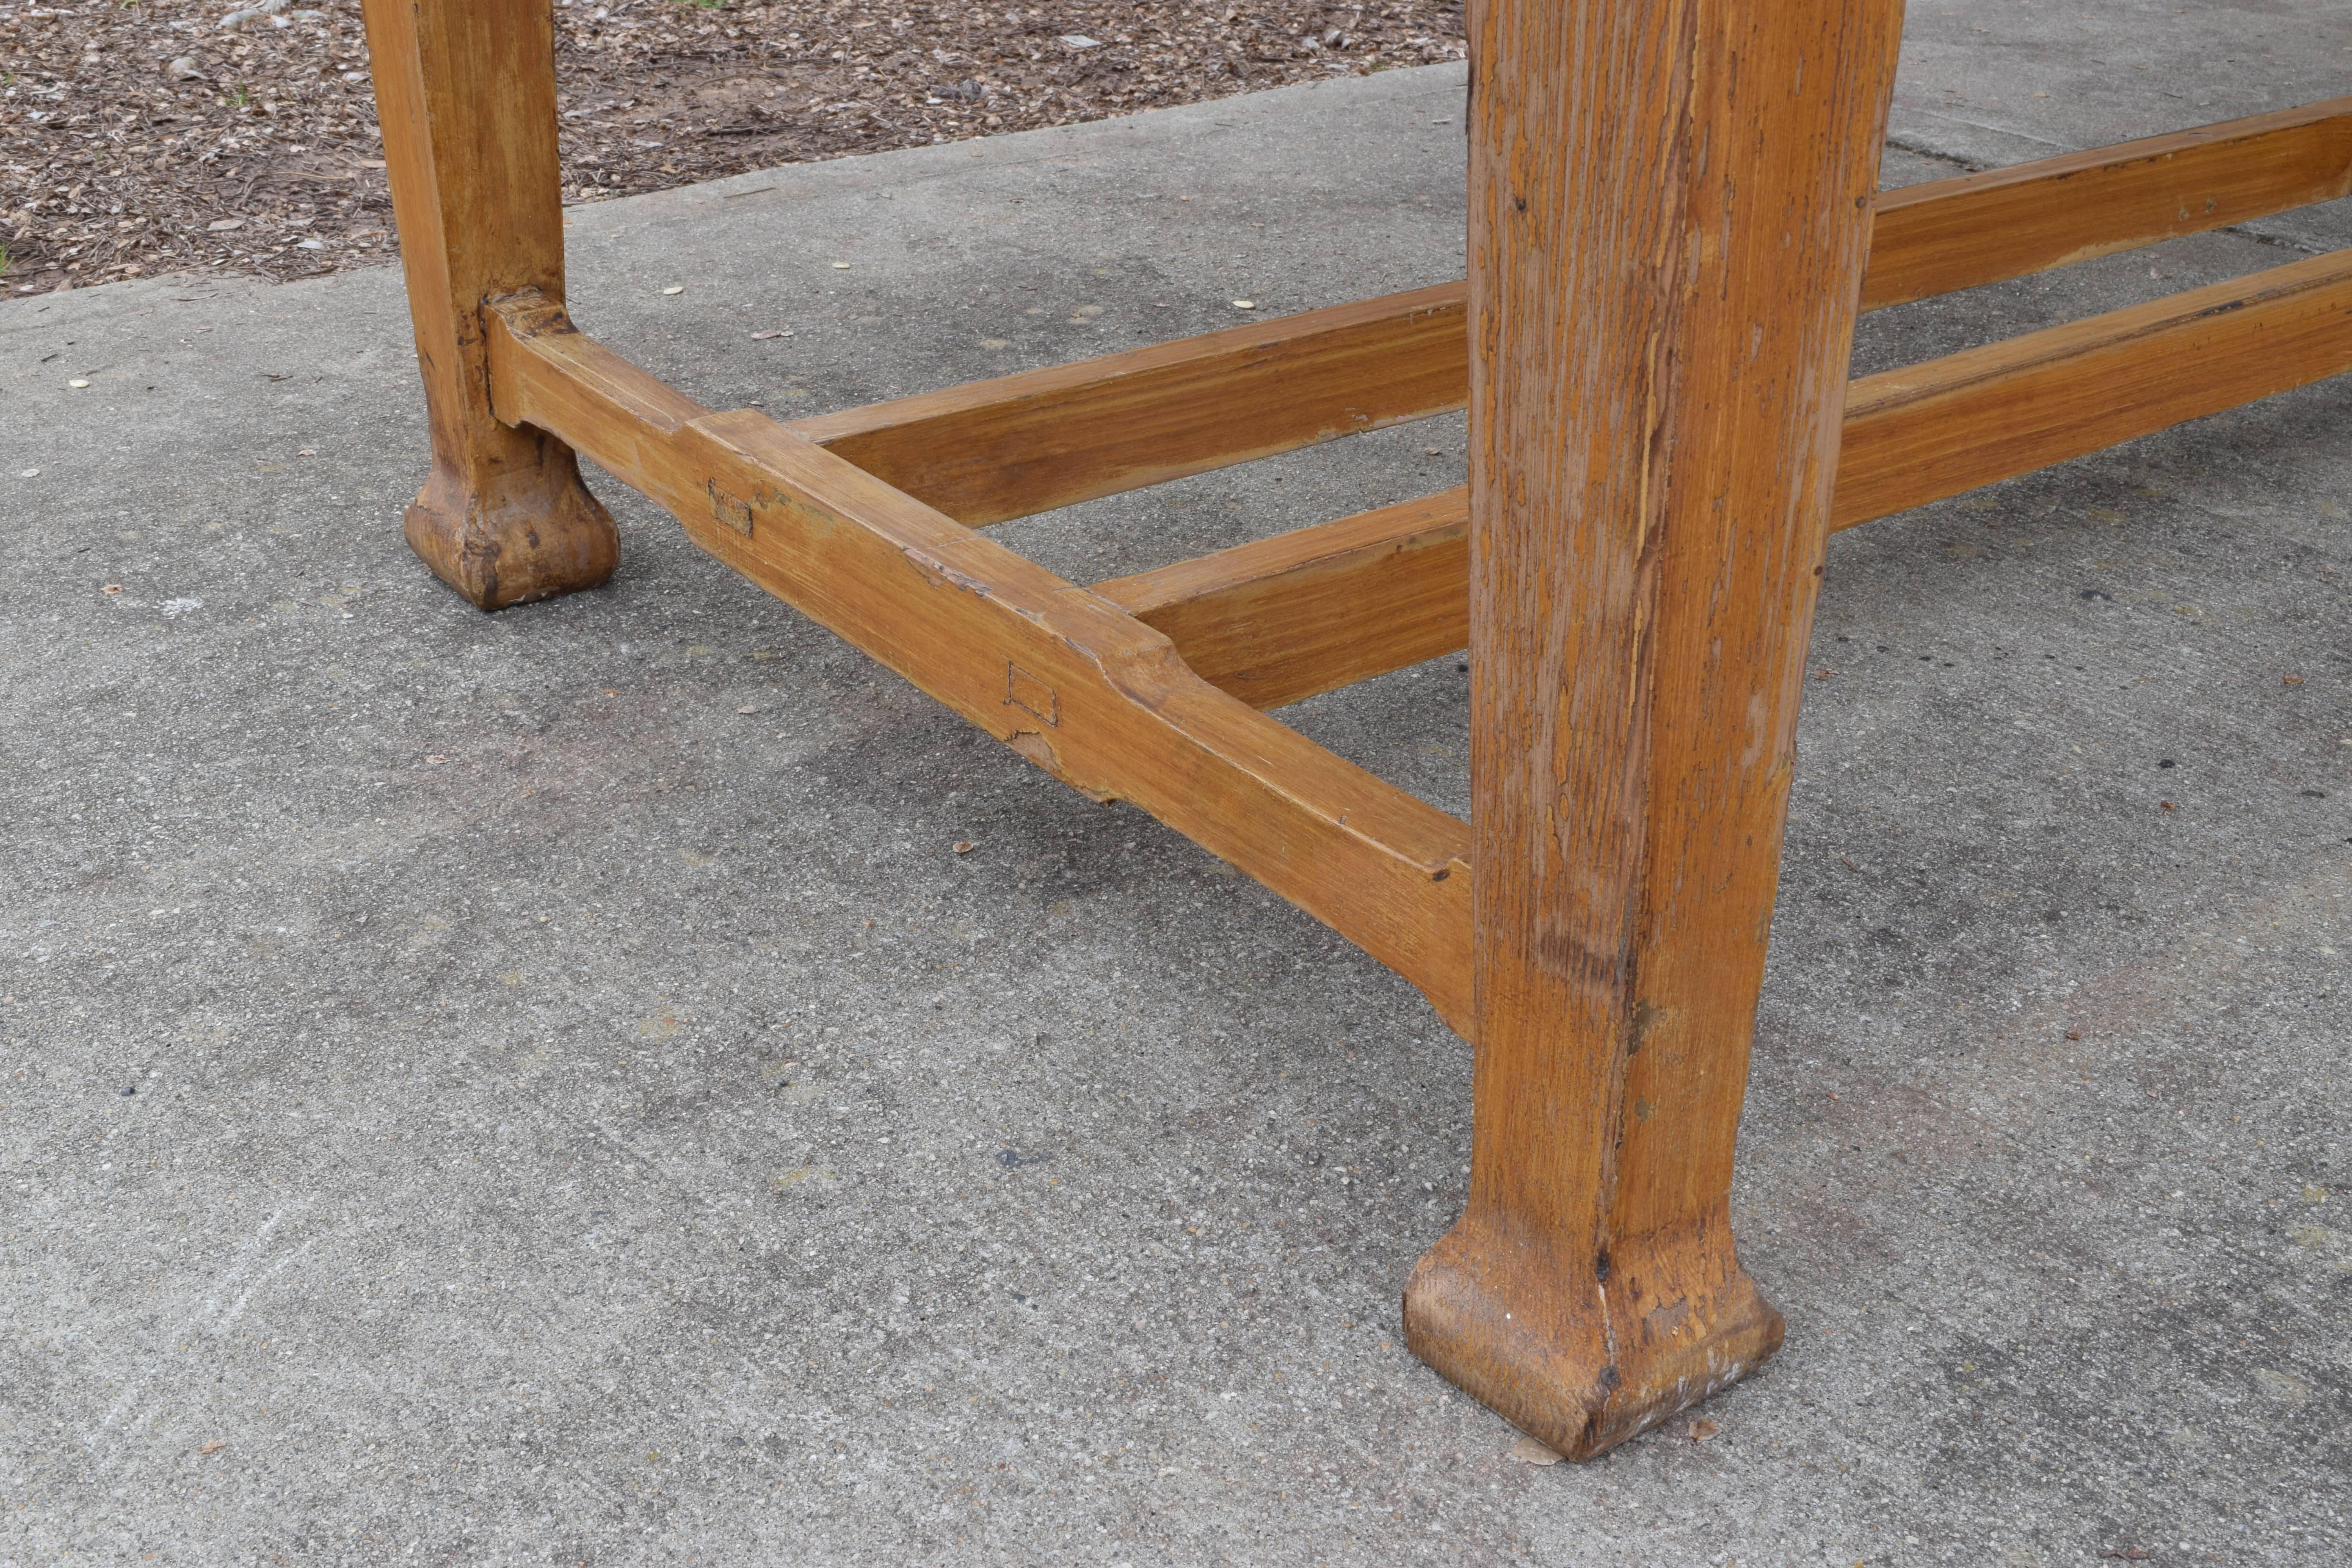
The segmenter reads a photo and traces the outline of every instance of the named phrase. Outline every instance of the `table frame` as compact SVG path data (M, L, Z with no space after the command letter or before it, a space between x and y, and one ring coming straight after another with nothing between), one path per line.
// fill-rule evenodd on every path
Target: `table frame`
M404 530L429 567L485 610L595 586L619 562L617 531L578 477L576 451L659 503L709 552L1087 795L1129 800L1329 924L1416 985L1477 1052L1469 1204L1405 1290L1407 1342L1439 1371L1563 1455L1589 1458L1754 1368L1784 1331L1737 1260L1727 1205L1785 816L1803 662L1826 534L2352 368L2352 252L2336 253L1848 384L1855 314L2352 194L2352 98L1885 194L1874 189L1901 15L1893 0L1488 0L1473 6L1469 280L794 422L703 407L579 332L566 312L551 16L548 0L366 0L368 36L433 439L433 467ZM1088 587L1058 578L979 532L989 524L1465 406L1471 411L1469 486ZM1263 710L1466 647L1470 661L1472 820L1467 825L1318 747Z

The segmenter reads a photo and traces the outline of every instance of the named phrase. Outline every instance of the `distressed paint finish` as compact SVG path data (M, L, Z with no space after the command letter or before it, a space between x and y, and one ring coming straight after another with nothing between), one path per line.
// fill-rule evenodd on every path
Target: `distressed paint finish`
M1467 1213L1418 1268L1405 1298L1406 1332L1416 1353L1529 1433L1570 1457L1591 1457L1744 1373L1778 1347L1783 1328L1737 1262L1727 1215L1732 1157L1779 861L1801 669L1835 472L1841 408L1900 17L1890 1L1488 0L1473 11L1471 615L1475 1016L1478 1026L1473 1173Z
M546 0L364 0L364 18L432 437L433 469L404 521L407 542L436 574L478 607L489 609L595 586L618 564L618 535L608 512L582 485L572 450L547 433L505 426L491 413L484 301L530 287L558 301L563 293L563 244L551 6Z

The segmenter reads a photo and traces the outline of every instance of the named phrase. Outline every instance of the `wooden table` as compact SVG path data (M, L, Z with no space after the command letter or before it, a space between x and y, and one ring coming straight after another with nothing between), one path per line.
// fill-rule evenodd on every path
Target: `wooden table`
M1854 315L2352 193L2352 99L1879 195L1875 183L1901 20L1891 0L1486 0L1473 8L1468 280L793 423L706 408L600 347L566 315L550 0L367 0L367 27L435 450L405 535L431 569L486 610L596 585L619 561L614 525L576 474L577 450L665 506L699 545L1082 792L1133 802L1342 932L1418 986L1477 1053L1468 1209L1422 1261L1403 1294L1407 1342L1432 1366L1564 1455L1590 1458L1752 1370L1780 1344L1784 1326L1738 1262L1727 1200L1786 812L1803 662L1827 533L2352 368L2352 253L2340 253L1848 384ZM1057 578L978 531L989 524L1465 405L1472 432L1468 487L1086 588ZM1263 710L1466 647L1470 661L1472 819L1466 825L1321 750Z

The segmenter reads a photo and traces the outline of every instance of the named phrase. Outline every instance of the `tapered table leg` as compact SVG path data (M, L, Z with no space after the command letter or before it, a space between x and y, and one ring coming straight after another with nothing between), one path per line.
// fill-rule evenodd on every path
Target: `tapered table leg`
M582 486L572 449L543 433L500 425L490 410L482 301L530 287L560 303L564 274L551 0L363 0L373 71L432 436L433 470L404 520L410 546L440 576L478 606L488 610L593 586L606 579L618 561L618 536L607 510Z
M1821 567L1852 332L1901 19L1895 0L1486 0L1473 7L1471 623L1476 1055L1472 1184L1465 1215L1419 1265L1405 1296L1406 1335L1417 1354L1521 1427L1568 1456L1590 1458L1751 1370L1780 1344L1783 1323L1738 1264L1727 1219L1732 1158L1779 866L1803 658Z

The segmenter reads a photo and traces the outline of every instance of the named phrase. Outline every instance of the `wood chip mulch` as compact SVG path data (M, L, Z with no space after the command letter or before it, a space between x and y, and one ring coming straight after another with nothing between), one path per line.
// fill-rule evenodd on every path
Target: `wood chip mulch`
M1084 121L1317 79L1462 58L1461 0L1394 0L1370 5L1086 3L950 6L813 0L765 5L728 0L557 0L558 65L567 201L631 195L782 163ZM244 271L283 280L379 261L395 246L358 0L135 0L49 8L0 4L0 290L16 295L197 268Z

